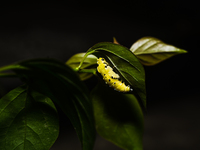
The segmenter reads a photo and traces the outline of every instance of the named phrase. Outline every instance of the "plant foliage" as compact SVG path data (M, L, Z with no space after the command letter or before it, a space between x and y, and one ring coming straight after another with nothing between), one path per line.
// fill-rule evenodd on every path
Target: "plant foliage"
M80 140L83 150L92 150L95 140L95 130L104 138L112 142L122 148L128 150L142 150L143 122L143 109L146 109L146 100L145 73L143 65L154 65L177 54L186 53L186 51L164 43L155 38L149 37L145 37L134 43L129 49L119 44L115 38L113 43L106 42L98 43L89 49L88 52L76 54L69 59L65 64L53 59L35 59L22 61L9 65L0 67L0 77L16 77L21 79L24 83L8 93L0 99L0 149L7 150L15 149L24 150L47 150L51 147L58 137L59 129L57 110L54 103L63 111L70 120L74 127ZM119 75L121 80L131 86L133 91L126 93L120 93L107 86L97 71L97 58L104 57L108 62ZM94 74L99 80L97 86L90 92L87 87L82 81L91 78Z

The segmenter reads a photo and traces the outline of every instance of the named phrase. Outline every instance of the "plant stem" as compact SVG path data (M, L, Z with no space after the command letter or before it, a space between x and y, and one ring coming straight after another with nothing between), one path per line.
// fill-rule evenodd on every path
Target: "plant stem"
M17 75L13 73L0 73L0 77L17 77Z
M81 69L77 72L85 73L89 73L96 74L96 69Z
M0 68L0 72L1 72L14 69L29 69L25 67L20 65L14 64L10 64L12 65L8 65L1 67Z
M5 65L7 66L0 67L0 72L8 70L14 67L11 66L13 65Z
M82 60L77 68L75 68L75 71L79 71L83 63L87 56L93 53L95 51L91 51L91 52L85 54Z

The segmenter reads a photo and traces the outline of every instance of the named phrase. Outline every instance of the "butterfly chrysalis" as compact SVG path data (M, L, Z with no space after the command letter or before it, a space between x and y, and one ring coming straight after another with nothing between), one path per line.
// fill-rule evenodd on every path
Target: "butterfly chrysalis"
M112 87L116 90L120 92L127 92L132 91L132 90L129 85L127 86L126 87L125 83L120 80L120 76L116 73L114 72L112 67L110 67L108 63L107 63L105 59L100 57L101 58L97 59L97 65L98 63L97 71L102 75L104 80L106 83L107 84Z

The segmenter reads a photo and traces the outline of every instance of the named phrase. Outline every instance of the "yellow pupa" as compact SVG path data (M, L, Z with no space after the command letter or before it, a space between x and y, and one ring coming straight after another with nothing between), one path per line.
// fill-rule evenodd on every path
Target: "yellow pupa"
M127 86L126 87L125 83L120 80L119 81L120 77L117 73L116 74L113 70L105 60L106 59L99 57L101 58L97 59L97 65L98 63L97 71L102 75L104 80L106 83L107 84L111 87L112 87L116 90L120 92L127 92L132 91L132 90L129 85Z

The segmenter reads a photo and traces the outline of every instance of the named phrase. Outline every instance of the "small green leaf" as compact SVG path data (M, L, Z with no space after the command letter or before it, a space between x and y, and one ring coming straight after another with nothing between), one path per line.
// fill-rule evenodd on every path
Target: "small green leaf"
M79 53L74 55L65 63L73 69L76 69L79 65L82 60L83 60L85 53ZM88 55L86 59L84 61L80 69L91 69L96 67L97 59L94 55ZM94 75L92 73L78 72L78 74L81 80L85 80L88 79Z
M84 85L80 80L76 73L69 67L63 63L52 59L35 59L33 60L29 60L20 62L10 67L19 76L32 88L37 91L47 96L57 103L65 114L69 117L77 133L82 145L83 150L92 150L94 144L95 136L95 131L93 114L92 105L91 101L89 97L89 93Z
M155 38L151 37L146 37L142 38L137 41L131 46L130 50L136 55L143 65L145 65L149 66L154 65L173 56L178 54L187 53L187 51L183 50L171 45L166 44L163 42Z
M125 80L125 83L128 83L133 89L134 94L140 99L144 107L146 107L146 98L145 79L145 73L144 69L142 65L135 55L127 48L123 46L117 44L105 42L101 43L98 43L88 50L87 54L91 54L95 55L99 57L105 57L106 61L107 59L116 71L117 70L122 78Z
M83 57L84 57L86 53L80 53L73 55L66 63L66 64L75 69L80 63L83 59ZM97 60L97 58L93 55L89 55L84 61L81 67L84 68L86 68L92 65L96 64Z
M93 102L94 112L96 127L98 134L109 141L113 142L113 143L122 148L128 150L142 150L143 130L144 123L143 118L143 114L139 104L137 100L133 94L123 94L112 90L104 85L104 86L99 84L94 90L92 94L92 98Z
M51 100L47 97L37 92L30 89L26 86L21 86L11 91L0 99L0 149L5 150L19 149L22 150L48 150L53 144L58 137L59 129L58 119L57 112L54 105Z

